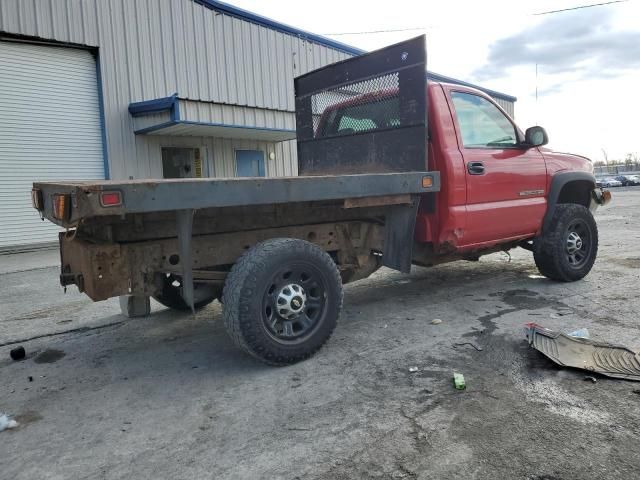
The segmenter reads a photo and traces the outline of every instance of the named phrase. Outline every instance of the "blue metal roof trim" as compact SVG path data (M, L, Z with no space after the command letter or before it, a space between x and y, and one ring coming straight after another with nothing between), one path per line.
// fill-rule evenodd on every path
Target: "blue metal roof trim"
M226 3L215 0L192 0L197 3L214 10L273 29L280 32L290 34L306 40L321 44L352 55L359 55L365 53L365 51L331 39L320 35L311 33L276 21Z
M455 84L465 86L479 90L493 97L496 97L508 101L512 102L516 102L517 98L513 96L509 95L486 88L453 78L427 71L427 79L432 80L437 82L441 82Z
M239 125L216 123L200 122L184 120L180 119L180 113L179 102L180 98L177 92L170 96L156 99L130 103L128 109L129 113L134 117L142 116L166 111L170 111L170 121L133 131L136 135L145 134L179 124L209 126L217 127L243 129L289 133L295 133L295 130L281 129L266 127L243 126Z
M261 131L288 133L296 134L296 130L272 128L268 127L263 127L247 126L230 124L182 120L176 119L178 120L173 120L156 125L151 126L135 131L134 133L139 135L146 134L169 127L177 125L186 125L207 126L225 128Z
M176 106L178 103L178 94L176 93L170 96L151 100L130 103L128 110L130 114L134 117L156 113L168 110L175 110Z

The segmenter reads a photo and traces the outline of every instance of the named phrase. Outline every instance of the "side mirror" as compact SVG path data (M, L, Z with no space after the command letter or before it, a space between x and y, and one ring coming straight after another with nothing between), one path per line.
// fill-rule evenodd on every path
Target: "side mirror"
M527 129L525 133L525 146L530 147L535 147L545 145L548 143L548 136L544 128L539 126L534 126Z

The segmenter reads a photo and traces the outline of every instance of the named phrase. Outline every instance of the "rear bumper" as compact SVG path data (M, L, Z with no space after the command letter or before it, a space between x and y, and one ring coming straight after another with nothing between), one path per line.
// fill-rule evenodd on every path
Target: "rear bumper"
M596 210L599 206L603 206L608 204L611 200L612 196L610 191L602 188L597 188L592 191L590 209L592 211Z

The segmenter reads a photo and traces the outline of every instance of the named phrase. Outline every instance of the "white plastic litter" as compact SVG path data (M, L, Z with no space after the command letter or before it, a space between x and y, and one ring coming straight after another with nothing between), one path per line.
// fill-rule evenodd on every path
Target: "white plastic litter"
M0 413L0 432L4 431L6 429L10 429L15 428L18 426L18 422L12 419L6 414Z
M569 335L569 336L589 339L591 337L587 328L582 328L567 334Z
M442 323L442 320L438 318L434 318L436 319L433 319L430 323L434 325L437 325Z
M414 373L419 371L418 367L410 367L409 370L410 373Z

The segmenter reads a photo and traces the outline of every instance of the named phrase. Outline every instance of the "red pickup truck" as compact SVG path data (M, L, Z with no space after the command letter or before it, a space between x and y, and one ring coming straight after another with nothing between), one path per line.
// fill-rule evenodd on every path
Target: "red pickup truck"
M591 162L584 157L554 152L546 147L547 133L537 125L522 132L511 118L486 94L463 86L431 82L425 88L425 39L419 38L329 66L296 79L296 109L300 176L287 178L203 179L35 183L32 191L33 205L44 217L69 230L60 234L62 286L74 284L96 301L121 295L126 314L147 313L149 296L176 310L196 310L216 299L223 301L225 326L237 346L268 364L287 364L309 357L325 343L336 325L342 305L342 284L366 277L383 265L406 272L414 265L429 266L458 259L475 260L488 253L520 247L530 250L541 273L556 282L581 280L592 268L598 249L598 231L591 211L610 200L609 192L596 188Z

